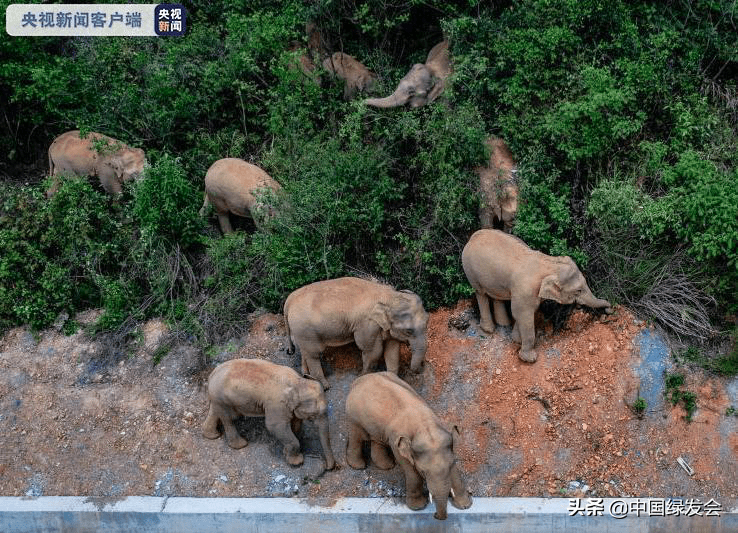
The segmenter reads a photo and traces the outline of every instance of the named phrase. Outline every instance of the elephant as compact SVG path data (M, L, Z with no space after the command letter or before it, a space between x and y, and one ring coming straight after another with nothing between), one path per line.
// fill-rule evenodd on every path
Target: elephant
M258 226L258 216L262 212L271 217L275 214L273 206L265 204L253 194L270 190L277 194L282 190L281 185L260 168L237 158L224 158L213 163L206 173L204 202L199 215L204 216L208 206L212 204L217 214L221 229L224 234L232 233L233 229L229 219L229 213L244 217L252 217Z
M408 342L412 352L411 371L420 372L427 348L427 334L428 315L424 309L420 297L410 291L398 291L387 285L354 277L346 277L312 283L293 291L285 301L284 310L288 341L288 353L294 353L295 343L301 351L303 373L318 379L327 390L330 386L323 373L319 356L327 346L339 346L355 342L362 353L363 373L367 373L383 355L387 370L397 375L399 368L399 342Z
M383 108L393 108L408 104L412 109L435 101L444 90L446 80L452 71L449 58L448 41L444 40L433 47L427 57L425 64L415 64L408 73L399 83L392 95L384 98L374 98L363 101L367 105Z
M521 240L500 230L480 229L472 235L462 251L462 263L465 274L475 292L480 312L480 327L484 332L493 333L495 324L509 326L511 322L507 314L503 301L510 300L512 313L515 323L512 332L513 341L521 343L519 355L521 360L532 363L536 361L537 355L533 350L535 342L534 314L543 299L550 299L562 304L576 303L594 308L606 308L607 314L612 312L611 305L608 301L596 298L589 288L584 277L570 256L550 256L531 249ZM491 317L488 298L493 300L494 322Z
M67 173L79 176L96 176L107 194L116 195L122 193L122 184L129 180L138 178L143 171L146 161L144 150L137 148L132 148L120 141L99 133L90 132L82 138L78 129L61 134L53 141L48 150L49 166L49 174L53 181L46 193L47 199L56 193L60 185L56 176Z
M480 187L482 199L482 205L479 210L481 229L502 229L507 233L511 233L514 220L517 210L518 187L515 181L516 164L510 151L505 142L499 138L491 137L484 141L490 152L490 158L487 166L475 169L480 178Z
M396 459L405 474L406 490L406 503L411 510L422 510L429 502L423 490L423 479L436 506L435 518L441 520L447 519L447 503L450 494L452 503L456 508L467 509L472 505L472 498L463 481L456 465L455 449L459 440L459 429L455 426L449 431L421 397L406 383L388 371L361 376L354 381L346 400L346 416L349 427L346 456L347 462L354 469L366 468L366 462L362 455L362 443L370 440L371 460L381 469L391 469Z
M333 55L323 60L322 65L325 70L345 82L344 89L344 99L349 100L355 95L357 91L372 92L376 82L376 75L356 59L349 55L342 52L335 52Z
M299 432L303 420L311 420L316 424L324 455L326 470L332 470L335 466L335 460L331 449L327 411L327 401L320 383L314 380L302 377L293 369L264 360L252 359L234 359L218 365L210 375L208 385L209 411L203 426L203 437L216 440L222 434L217 424L222 423L226 442L233 450L245 447L248 443L238 432L233 422L239 415L250 417L265 417L266 429L284 444L284 451L287 462L294 466L302 465L304 458L300 451L300 444L295 434Z

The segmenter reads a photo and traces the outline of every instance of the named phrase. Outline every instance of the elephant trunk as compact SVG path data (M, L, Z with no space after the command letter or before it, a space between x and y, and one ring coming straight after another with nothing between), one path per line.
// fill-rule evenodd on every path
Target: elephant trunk
M325 459L326 466L326 470L333 470L335 466L335 461L330 442L328 418L327 415L322 415L316 419L316 424L318 428L319 436Z
M448 480L437 483L427 481L428 489L435 504L435 509L434 518L441 520L446 520L447 516L447 512L448 500L450 492L450 483Z
M412 355L411 358L411 370L416 373L421 372L427 349L427 340L424 335L410 340L410 346Z
M403 95L399 88L391 95L384 98L373 98L365 100L364 103L371 106L382 108L392 108L401 106L407 103L409 99L407 94Z
M588 290L575 299L578 304L585 305L592 308L610 308L611 304L606 300L597 298L591 293L592 292Z

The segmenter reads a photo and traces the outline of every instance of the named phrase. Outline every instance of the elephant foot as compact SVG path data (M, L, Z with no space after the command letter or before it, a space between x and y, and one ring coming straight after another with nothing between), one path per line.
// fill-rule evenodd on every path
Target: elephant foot
M326 391L330 389L330 385L326 378L317 380L322 384L324 391Z
M233 449L240 449L245 447L248 445L248 441L242 437L238 436L239 437L232 437L227 440L227 445Z
M350 452L348 449L346 458L347 460L347 464L352 468L357 470L361 470L366 468L366 462L361 456L360 450L358 454Z
M472 504L472 499L471 495L468 491L464 490L462 495L452 495L451 499L450 499L453 506L459 509L468 509Z
M487 322L480 322L480 329L484 332L491 335L495 332L495 327L493 323Z
M304 461L304 457L302 453L297 453L293 454L285 453L286 460L290 465L294 466L298 466L302 465Z
M203 430L202 434L204 438L211 439L215 439L219 438L223 433L216 428L218 427L214 427L206 425L206 426Z
M537 358L537 353L532 350L523 350L522 347L519 353L519 358L525 362L532 363L536 362Z
M406 503L408 507L412 510L422 510L428 505L429 501L427 495L423 494L419 495L407 495L406 499Z
M326 459L325 462L325 469L326 471L330 471L336 469L337 465L334 459L331 458L330 460Z

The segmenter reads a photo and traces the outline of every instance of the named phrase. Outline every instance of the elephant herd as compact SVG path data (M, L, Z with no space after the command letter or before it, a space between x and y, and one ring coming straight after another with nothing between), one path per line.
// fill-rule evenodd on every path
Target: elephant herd
M406 504L412 509L423 509L429 501L422 483L436 502L435 519L446 519L448 500L462 510L472 505L472 499L455 464L455 449L459 433L458 428L448 429L410 385L398 378L400 342L410 344L412 372L421 372L428 344L427 337L428 315L418 294L373 281L348 277L312 283L293 291L283 305L290 354L299 347L303 377L293 369L262 360L236 359L219 365L210 375L208 389L209 408L202 435L213 440L224 432L228 446L237 449L248 445L233 424L238 416L264 416L267 429L284 445L285 459L293 466L304 462L297 436L304 419L316 423L328 470L336 464L331 448L325 391L329 386L319 359L325 347L356 343L362 354L362 376L355 380L346 399L346 417L349 427L346 461L352 468L366 468L361 445L369 440L371 459L378 468L387 469L398 463L406 475ZM519 358L530 363L536 362L534 313L544 298L564 304L576 303L611 312L610 303L594 297L580 271L569 257L552 257L533 250L510 234L517 207L516 163L504 140L492 137L485 142L490 154L488 165L475 169L480 178L480 229L472 235L460 255L464 271L475 292L479 308L481 330L493 334L496 325L511 325L505 302L510 302L513 341L521 344ZM97 177L108 194L120 194L123 183L144 173L145 152L99 133L83 135L75 129L56 138L48 150L51 184L46 196L54 195L58 187L56 176L64 173ZM215 161L207 171L201 217L213 206L224 234L232 232L229 214L256 219L277 214L268 201L271 194L280 194L282 186L259 167L239 159L227 158ZM411 109L433 101L441 94L451 70L447 40L432 48L424 64L415 64L391 96L366 100L365 104L383 108L408 104ZM345 98L352 98L357 91L371 91L377 77L353 57L338 51L323 60L324 70L345 81ZM383 359L387 372L370 372ZM311 71L312 60L306 56L300 67Z
M413 510L424 508L429 503L422 483L435 501L437 519L446 519L448 501L458 508L467 509L473 502L454 461L459 432L456 426L449 431L421 397L398 375L400 342L409 344L411 352L410 370L420 373L428 346L427 333L429 317L418 294L370 280L347 277L311 283L292 292L283 304L289 354L300 348L303 378L293 369L262 360L236 359L219 365L210 376L208 388L209 410L202 434L207 438L218 438L221 424L229 447L240 448L248 444L235 430L234 421L239 416L264 416L267 429L282 442L288 464L302 465L297 436L302 420L309 419L317 425L327 470L336 465L330 443L325 392L330 385L322 370L320 356L326 347L356 343L362 355L362 375L355 380L346 399L346 418L349 428L345 462L354 469L364 469L367 463L361 452L364 441L370 443L370 458L379 469L388 469L399 463L406 478L406 504ZM594 297L580 271L569 257L552 257L530 249L523 241L500 230L480 229L472 235L460 256L466 276L474 289L480 309L480 328L492 334L496 325L511 325L504 302L509 300L514 323L512 338L522 346L518 357L529 363L536 362L534 314L543 299L551 299L563 304L577 303L610 311L610 303ZM382 358L388 371L370 373ZM490 311L489 298L493 300L494 320Z

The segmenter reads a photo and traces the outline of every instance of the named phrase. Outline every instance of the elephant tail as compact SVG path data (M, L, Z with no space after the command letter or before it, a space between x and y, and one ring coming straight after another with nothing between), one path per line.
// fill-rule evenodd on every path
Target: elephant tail
M207 191L205 191L204 194L204 201L202 206L199 212L199 216L202 217L204 216L207 209L210 205L210 203Z
M287 354L291 355L295 353L295 346L291 336L290 328L289 324L288 313L287 302L285 302L284 311L285 324L286 328L287 340L288 345L287 348Z

